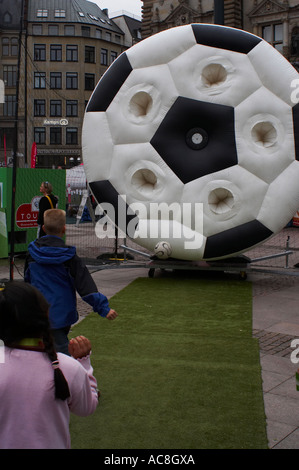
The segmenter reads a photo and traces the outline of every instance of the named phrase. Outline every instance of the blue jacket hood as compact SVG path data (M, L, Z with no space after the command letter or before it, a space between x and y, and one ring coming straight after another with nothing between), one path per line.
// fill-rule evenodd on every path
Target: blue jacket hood
M72 258L76 253L76 248L73 246L67 246L61 238L54 236L45 236L30 243L28 247L28 251L30 255L37 263L42 264L60 264L65 262Z

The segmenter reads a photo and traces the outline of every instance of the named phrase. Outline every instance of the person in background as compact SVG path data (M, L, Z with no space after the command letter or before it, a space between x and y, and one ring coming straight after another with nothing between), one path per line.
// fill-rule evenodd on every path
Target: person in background
M64 210L58 209L50 209L45 212L43 229L47 235L30 243L28 247L28 256L25 263L24 279L41 291L50 305L49 315L50 323L57 351L68 354L68 335L71 327L78 319L76 292L92 307L93 311L110 320L115 319L118 315L116 311L110 308L107 297L99 292L93 279L86 266L77 254L75 246L67 246L63 239L66 227L66 214Z
M39 212L37 221L38 227L37 237L39 238L46 235L42 227L44 223L44 214L46 210L56 208L58 203L58 198L52 194L53 190L52 184L47 181L41 183L40 187L40 191L43 195L40 200L39 205Z
M72 357L56 352L51 334L48 316L49 304L41 293L33 286L23 281L9 281L0 293L0 338L4 344L4 360L0 365L0 449L65 449L71 447L69 424L70 412L80 416L88 416L96 410L98 403L97 381L93 375L93 369L90 361L91 345L89 340L82 336L71 339L69 347Z

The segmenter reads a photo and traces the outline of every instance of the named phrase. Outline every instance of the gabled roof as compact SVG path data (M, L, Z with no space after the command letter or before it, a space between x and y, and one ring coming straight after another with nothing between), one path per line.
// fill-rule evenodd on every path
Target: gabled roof
M139 39L137 33L138 30L141 30L141 21L131 17L127 15L123 15L123 17L126 23L131 35L137 40Z
M28 22L47 22L80 23L88 25L93 25L110 30L119 34L123 34L120 28L110 19L106 15L95 3L85 0L29 0L28 11ZM45 13L37 13L42 10L47 12L47 17Z
M281 13L287 11L289 7L288 5L282 5L272 0L265 0L260 3L249 13L249 17L264 15L276 13Z
M188 5L184 3L182 3L177 7L173 9L167 17L166 17L164 21L166 22L171 21L181 15L187 13L191 13L192 17L196 17L200 16L200 14L198 10L195 10Z

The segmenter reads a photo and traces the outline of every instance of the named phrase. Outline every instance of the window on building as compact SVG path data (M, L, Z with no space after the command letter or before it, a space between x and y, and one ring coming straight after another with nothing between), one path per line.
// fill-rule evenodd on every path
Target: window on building
M67 72L66 75L66 88L69 89L78 89L78 73L74 72Z
M121 43L121 36L116 34L115 37L115 42L119 44Z
M8 56L10 55L9 44L9 38L2 38L2 56Z
M77 145L78 143L78 129L76 128L66 128L66 144L71 145Z
M283 24L278 24L274 25L274 38L273 45L278 51L282 53L283 51Z
M291 46L291 55L294 56L298 57L299 55L299 27L297 26L298 27L294 27L292 31Z
M57 25L49 25L48 28L48 34L51 36L58 36L59 34L59 26Z
M46 59L46 45L44 44L34 44L34 60L37 61L45 61Z
M66 103L66 116L69 117L77 117L78 115L78 101L76 100L67 100Z
M97 28L95 32L95 37L99 39L103 38L102 37L102 32L101 30Z
M105 38L107 41L111 41L111 33L110 32L106 32Z
M3 115L9 117L11 117L15 116L16 110L16 95L8 95L6 93L5 97L5 100L3 108Z
M43 30L42 29L42 25L40 24L33 24L32 27L32 31L33 35L42 35Z
M50 144L53 145L61 145L62 141L62 132L61 127L51 127L50 130Z
M3 22L6 24L11 24L12 22L12 16L8 11L4 13L3 18Z
M34 130L34 142L37 144L43 145L46 144L46 131L45 127L35 127Z
M85 62L88 63L95 63L95 47L91 46L85 46Z
M108 50L102 48L101 51L101 65L108 65Z
M46 88L46 73L44 72L34 72L34 88L38 88L42 89Z
M50 100L50 116L53 117L58 117L62 116L62 104L61 100Z
M280 23L278 24L267 25L262 28L262 37L281 53L283 52L283 24Z
M18 38L12 38L11 41L11 55L13 56L17 56L18 54L18 45L19 41Z
M35 117L44 116L46 115L46 102L44 99L38 100L39 99L35 100L34 101L34 115Z
M56 18L65 18L66 14L65 10L61 9L55 9L55 10L54 14Z
M38 17L48 17L48 10L46 9L38 9L36 15Z
M75 36L75 26L73 25L65 25L64 28L64 32L65 36Z
M51 72L50 75L50 88L53 89L61 89L62 87L62 73L60 72Z
M117 56L117 52L113 51L111 51L111 63L115 61L113 60L116 60Z
M3 149L4 147L4 141L5 139L6 147L7 149L11 149L14 147L15 137L14 139L15 134L15 130L14 127L9 127L11 128L4 127L6 128L0 128L0 148Z
M17 66L13 65L6 65L4 66L3 67L3 78L4 82L7 87L15 87L17 82Z
M78 46L76 45L67 45L66 48L66 61L72 61L77 62L78 60Z
M90 27L85 26L81 26L81 30L83 38L84 37L90 37Z
M89 13L88 16L95 21L98 21L98 18L95 16Z
M50 60L53 61L62 61L62 46L60 45L51 45L50 48Z
M18 38L12 38L10 39L5 37L3 38L2 39L2 56L17 56L18 54Z
M94 74L85 73L85 90L93 91L92 90L94 89L95 85L95 78Z

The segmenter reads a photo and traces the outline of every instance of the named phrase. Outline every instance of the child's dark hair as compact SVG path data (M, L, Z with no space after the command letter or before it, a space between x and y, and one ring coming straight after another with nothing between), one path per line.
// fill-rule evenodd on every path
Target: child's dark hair
M63 400L67 399L70 395L68 384L62 372L59 368L59 364L57 354L54 347L54 343L52 338L48 316L49 304L39 290L33 286L23 281L11 281L6 283L4 289L0 293L0 337L6 346L11 347L17 347L18 342L25 338L32 337L42 339L45 347L45 351L48 355L54 370L55 397Z

